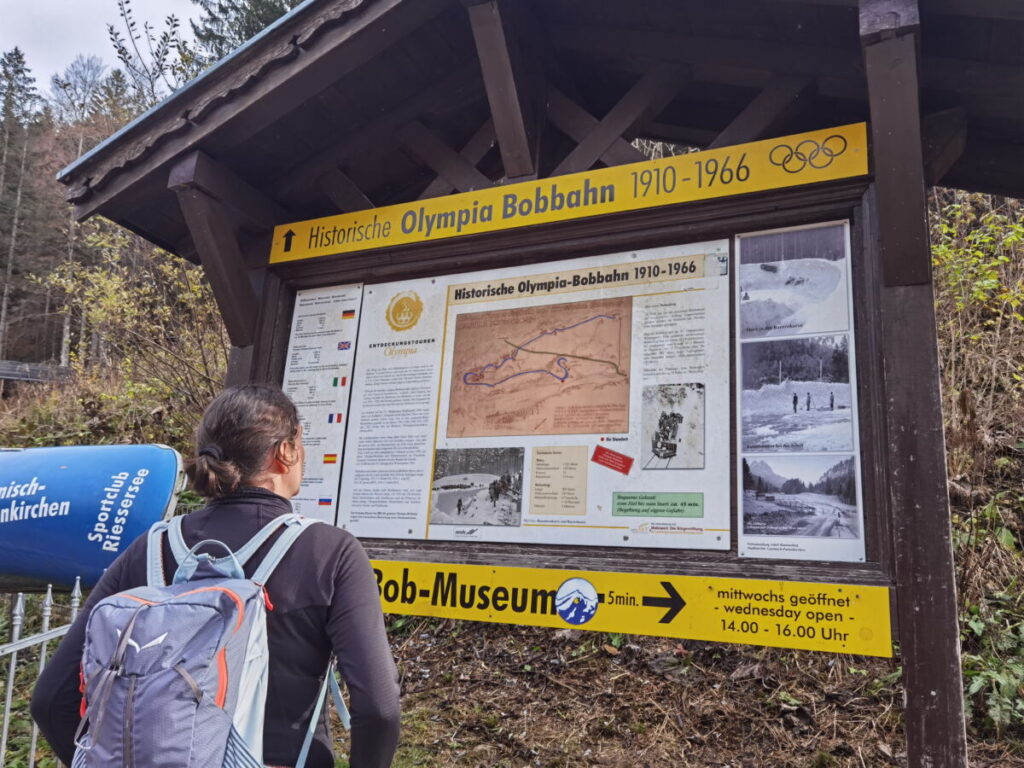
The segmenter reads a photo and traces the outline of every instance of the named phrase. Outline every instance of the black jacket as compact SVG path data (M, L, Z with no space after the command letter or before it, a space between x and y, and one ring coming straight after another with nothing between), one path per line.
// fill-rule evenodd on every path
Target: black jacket
M400 707L397 674L385 632L375 577L363 548L353 536L330 525L315 525L303 532L268 581L267 591L273 606L267 620L270 660L263 761L268 765L294 766L330 654L333 650L350 693L352 721L350 768L384 768L390 765L398 740ZM79 674L86 620L93 605L103 597L146 584L146 536L132 543L110 566L91 593L81 613L41 674L32 697L31 714L61 760L70 766L74 750L73 737L79 718ZM184 519L183 534L190 547L204 539L216 539L237 550L272 518L292 511L288 500L262 489L248 489L215 501ZM309 768L332 768L334 764L323 721L306 763ZM276 539L276 535L258 551L243 570L250 576ZM165 536L163 558L168 584L176 567Z

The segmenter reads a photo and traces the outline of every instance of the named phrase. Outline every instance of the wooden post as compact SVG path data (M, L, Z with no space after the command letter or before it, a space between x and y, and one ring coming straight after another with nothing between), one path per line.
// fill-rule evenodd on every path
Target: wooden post
M875 182L865 201L867 228L882 266L880 336L882 349L891 517L893 523L897 610L906 696L905 724L910 768L965 768L967 764L956 595L949 514L941 401L918 94L916 0L860 0L860 16L870 102Z

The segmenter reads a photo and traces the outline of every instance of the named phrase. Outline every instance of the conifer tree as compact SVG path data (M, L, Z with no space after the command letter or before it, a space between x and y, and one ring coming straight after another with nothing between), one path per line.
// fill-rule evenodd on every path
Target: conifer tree
M207 65L214 63L257 34L281 16L298 5L303 0L192 0L202 11L199 20L191 22L199 54Z

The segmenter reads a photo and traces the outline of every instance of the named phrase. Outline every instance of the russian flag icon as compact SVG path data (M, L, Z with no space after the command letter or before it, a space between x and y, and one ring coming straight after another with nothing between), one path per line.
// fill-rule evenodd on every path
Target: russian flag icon
M332 506L334 501L330 498L320 498L318 501L318 506Z

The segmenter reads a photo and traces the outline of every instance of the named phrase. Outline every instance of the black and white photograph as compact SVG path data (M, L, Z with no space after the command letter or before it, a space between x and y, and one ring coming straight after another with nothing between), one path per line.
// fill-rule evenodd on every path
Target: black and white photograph
M742 447L744 452L805 452L852 451L854 447L852 392L850 382L849 337L845 334L772 341L748 342L742 345Z
M765 234L740 238L740 264L738 282L740 327L743 339L845 331L849 329L848 264L844 226L837 225Z
M703 469L705 465L705 388L703 382L646 386L642 390L642 436L641 467L645 470L670 470Z
M742 499L743 533L747 536L776 536L854 539L860 538L854 456L768 456L742 459Z
M521 525L523 474L525 449L514 448L440 449L436 451L431 500L430 525L479 525L513 527Z

